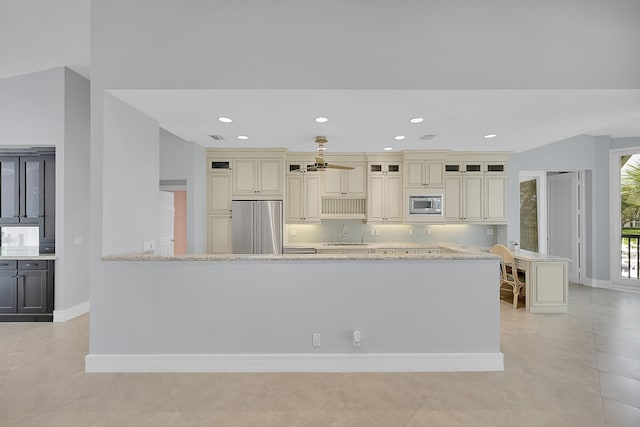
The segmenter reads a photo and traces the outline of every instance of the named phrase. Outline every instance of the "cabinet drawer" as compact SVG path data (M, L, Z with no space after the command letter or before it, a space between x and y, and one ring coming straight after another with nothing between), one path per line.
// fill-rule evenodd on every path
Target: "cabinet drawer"
M21 260L19 261L18 262L18 269L21 270L45 270L48 268L47 263L47 261L39 260Z
M17 261L13 260L0 260L0 270L13 270L17 269Z

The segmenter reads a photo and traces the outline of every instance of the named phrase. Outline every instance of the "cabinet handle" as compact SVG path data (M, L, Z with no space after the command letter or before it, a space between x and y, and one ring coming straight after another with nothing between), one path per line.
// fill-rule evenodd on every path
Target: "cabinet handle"
M25 267L30 267L33 265L29 263L27 263L26 262Z
M11 264L9 263L1 263L0 266L8 266Z

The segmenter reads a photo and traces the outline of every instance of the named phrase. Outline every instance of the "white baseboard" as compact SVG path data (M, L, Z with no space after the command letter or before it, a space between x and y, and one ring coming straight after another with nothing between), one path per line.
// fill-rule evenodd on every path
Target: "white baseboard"
M85 359L85 373L108 372L149 373L174 372L192 373L197 372L372 372L430 372L453 371L504 371L503 353L443 353L421 354L88 354Z
M53 315L53 322L64 322L72 319L86 313L90 312L90 304L89 300L84 302L76 305L65 310L54 310Z
M588 278L585 277L582 284L588 286L596 288L611 289L612 289L612 282L609 280L603 280Z

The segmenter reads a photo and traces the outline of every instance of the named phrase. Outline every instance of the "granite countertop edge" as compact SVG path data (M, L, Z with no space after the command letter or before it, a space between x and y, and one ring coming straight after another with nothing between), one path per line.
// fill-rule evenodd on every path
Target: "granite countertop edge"
M56 260L56 254L35 254L33 255L0 255L0 260L4 260L8 261L15 260Z

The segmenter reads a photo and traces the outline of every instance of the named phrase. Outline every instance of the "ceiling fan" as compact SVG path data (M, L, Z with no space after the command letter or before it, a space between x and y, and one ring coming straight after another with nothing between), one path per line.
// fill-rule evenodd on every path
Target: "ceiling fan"
M324 136L317 136L315 141L318 145L317 149L318 153L315 158L315 162L314 166L306 168L309 171L324 171L329 168L330 169L335 169L350 170L354 169L353 167L345 166L330 164L324 161L323 155L325 150L325 145L327 142L327 138Z

